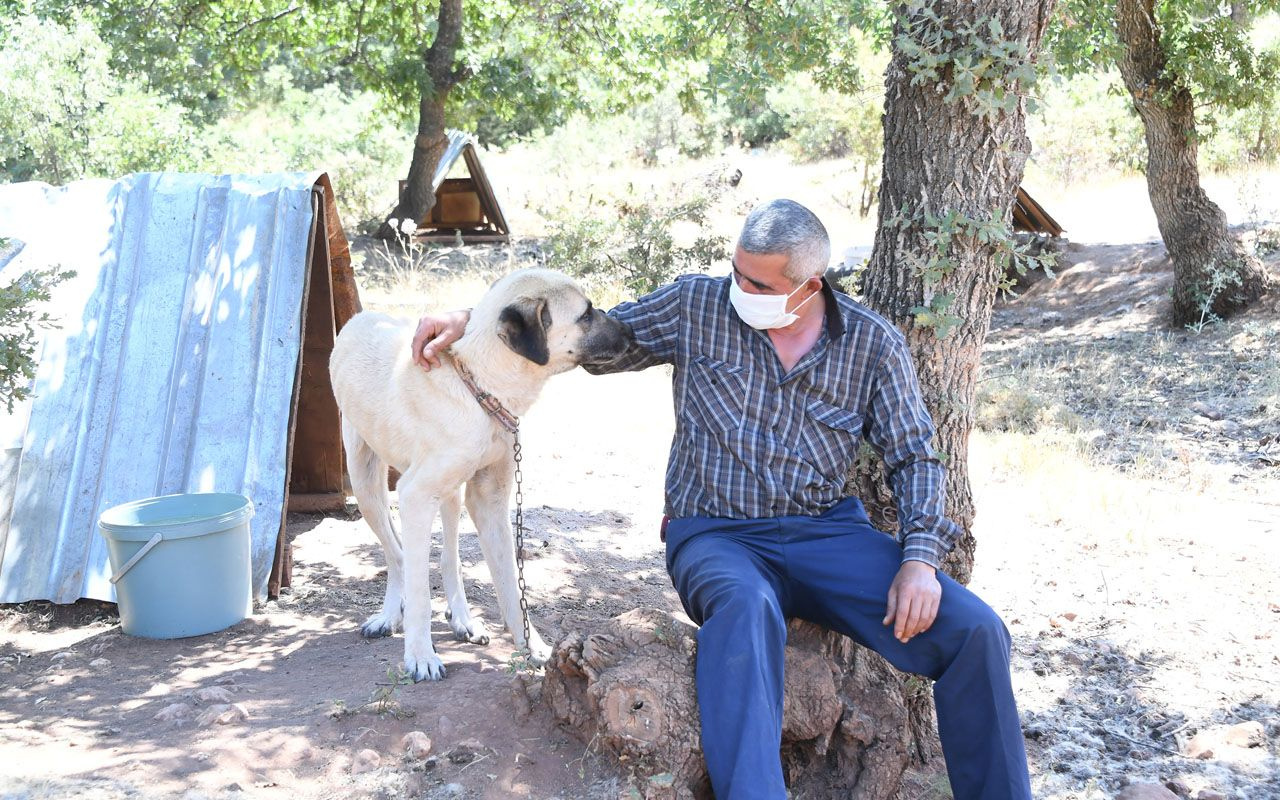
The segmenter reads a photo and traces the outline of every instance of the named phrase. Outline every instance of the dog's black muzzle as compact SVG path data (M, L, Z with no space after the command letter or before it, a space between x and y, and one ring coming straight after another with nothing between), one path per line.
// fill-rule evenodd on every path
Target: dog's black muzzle
M624 354L632 342L632 336L628 328L598 309L594 309L580 344L580 364L589 365L602 364L613 360Z

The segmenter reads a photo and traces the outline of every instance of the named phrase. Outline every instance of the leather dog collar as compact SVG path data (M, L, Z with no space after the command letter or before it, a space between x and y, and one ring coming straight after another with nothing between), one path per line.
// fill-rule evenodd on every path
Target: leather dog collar
M452 359L463 382L482 408L510 433L518 433L519 419L503 406L498 398L479 387L472 373L456 355L450 354Z

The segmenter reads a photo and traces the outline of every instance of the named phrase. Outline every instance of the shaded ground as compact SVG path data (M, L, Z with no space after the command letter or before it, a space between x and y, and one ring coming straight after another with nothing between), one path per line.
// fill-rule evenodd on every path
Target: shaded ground
M1003 615L1015 637L1015 675L1038 798L1110 798L1129 780L1182 781L1192 794L1206 787L1236 798L1280 797L1280 638L1280 594L1273 568L1280 560L1280 355L1280 315L1272 299L1240 321L1194 333L1163 329L1157 321L1166 299L1168 266L1158 245L1079 248L1056 282L1043 281L998 309L989 345L972 456L980 547L973 587ZM504 634L482 647L452 641L437 596L433 632L449 674L444 682L402 686L394 680L403 638L363 641L356 628L379 605L384 577L373 537L358 519L295 516L288 525L295 547L294 588L222 634L169 642L141 641L119 634L109 605L85 602L57 609L40 603L0 608L0 792L2 797L437 798L615 798L629 776L560 732L538 710L526 715L512 693L511 639ZM575 372L553 380L524 425L533 617L548 639L639 605L680 610L663 569L656 532L671 417L668 375L656 371L598 378ZM1251 720L1261 724L1265 741L1195 760L1179 754L1191 735L1220 725ZM497 619L493 593L467 520L462 523L468 596L487 622ZM403 758L399 739L410 730L424 731L434 744L428 759ZM907 797L939 797L938 774L916 775ZM352 764L365 748L380 754L380 767L354 775ZM428 303L451 305L447 292Z

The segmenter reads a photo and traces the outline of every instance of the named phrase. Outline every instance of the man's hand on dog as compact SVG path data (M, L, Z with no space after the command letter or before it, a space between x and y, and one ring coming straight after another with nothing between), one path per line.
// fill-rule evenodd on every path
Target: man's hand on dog
M912 637L929 629L936 617L941 597L941 586L936 577L936 570L926 563L912 560L903 562L889 590L887 604L887 612L882 624L894 627L894 637L906 644Z
M411 345L414 361L426 371L440 366L440 354L446 350L463 335L470 316L470 310L461 310L421 317Z

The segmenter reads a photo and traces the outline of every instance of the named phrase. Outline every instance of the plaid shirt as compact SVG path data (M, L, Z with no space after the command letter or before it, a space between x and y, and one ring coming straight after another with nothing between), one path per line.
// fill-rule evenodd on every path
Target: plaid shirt
M657 364L672 364L676 427L666 477L665 513L672 517L701 516L747 519L820 514L838 502L863 437L884 457L898 508L905 560L920 560L937 568L962 531L944 515L944 467L930 447L935 428L923 403L905 339L888 321L824 283L825 327L813 348L785 375L767 334L742 323L729 302L729 277L685 276L637 301L620 305L608 313L631 329L636 344L612 363L590 368L596 374L642 369Z

